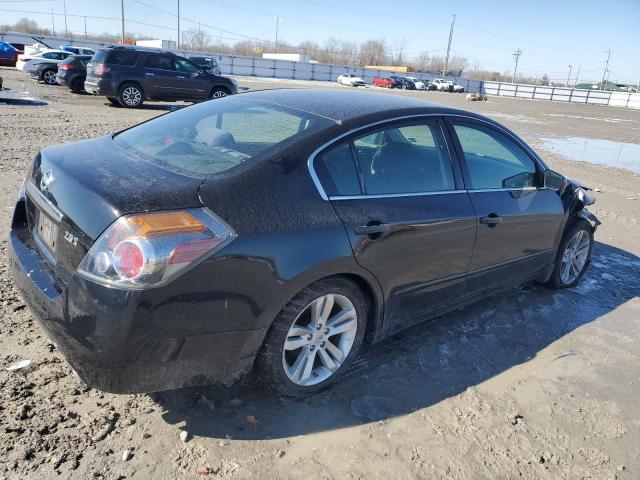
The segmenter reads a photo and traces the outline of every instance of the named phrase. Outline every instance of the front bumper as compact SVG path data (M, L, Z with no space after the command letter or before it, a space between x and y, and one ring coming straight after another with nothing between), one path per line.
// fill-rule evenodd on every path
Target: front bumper
M9 266L20 295L33 312L40 326L57 346L72 367L89 386L112 393L141 393L209 384L229 385L249 371L266 332L266 328L248 329L229 331L216 331L216 321L227 313L211 308L206 319L199 318L203 307L192 298L161 289L142 291L121 290L100 285L74 274L67 285L55 277L31 238L20 212L24 207L24 201L19 201L10 234L8 253ZM232 299L217 304L233 310Z

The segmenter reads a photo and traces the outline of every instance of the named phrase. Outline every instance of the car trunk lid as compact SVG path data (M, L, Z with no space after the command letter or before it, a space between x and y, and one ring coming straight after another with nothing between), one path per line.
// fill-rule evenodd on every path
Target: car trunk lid
M107 137L44 149L35 159L27 184L27 213L28 225L35 243L58 277L66 281L73 273L93 243L108 226L119 217L126 214L181 208L202 207L197 191L203 180L178 174L131 155L116 144L111 137Z

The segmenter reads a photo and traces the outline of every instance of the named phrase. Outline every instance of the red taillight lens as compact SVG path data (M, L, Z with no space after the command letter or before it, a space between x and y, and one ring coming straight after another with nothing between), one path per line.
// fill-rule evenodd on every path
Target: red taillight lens
M110 71L109 67L106 66L102 64L98 64L94 66L94 74L98 75L102 75Z
M73 68L72 64L60 64L58 67L59 70L71 70Z
M115 270L120 276L128 279L132 279L136 277L141 273L145 263L145 257L143 252L139 245L131 241L123 241L113 250L113 265Z
M121 216L95 242L79 266L78 274L103 284L120 287L141 288L156 286L167 282L198 263L208 255L223 248L236 237L235 232L229 226L207 209L191 209L147 213Z

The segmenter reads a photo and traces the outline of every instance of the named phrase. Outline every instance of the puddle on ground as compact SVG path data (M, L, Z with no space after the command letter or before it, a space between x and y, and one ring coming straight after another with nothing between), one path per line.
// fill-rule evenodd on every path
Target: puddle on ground
M16 92L8 88L2 88L0 91L0 105L13 105L36 106L43 106L48 104L46 101L33 97L28 96L28 92Z
M568 137L564 138L543 138L541 148L558 154L572 160L627 169L640 174L640 145L631 143L617 142L600 139L593 139L578 137Z

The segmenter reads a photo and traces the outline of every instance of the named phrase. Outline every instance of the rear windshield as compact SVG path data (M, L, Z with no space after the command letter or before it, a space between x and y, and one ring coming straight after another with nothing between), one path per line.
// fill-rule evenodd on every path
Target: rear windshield
M138 52L131 50L98 50L94 55L92 61L96 63L104 64L131 66L135 65L138 56Z
M157 118L117 134L114 139L118 144L142 158L168 169L190 176L202 178L231 169L272 148L276 150L284 144L301 139L333 124L331 120L308 113L274 104L249 100L240 95L198 104Z

